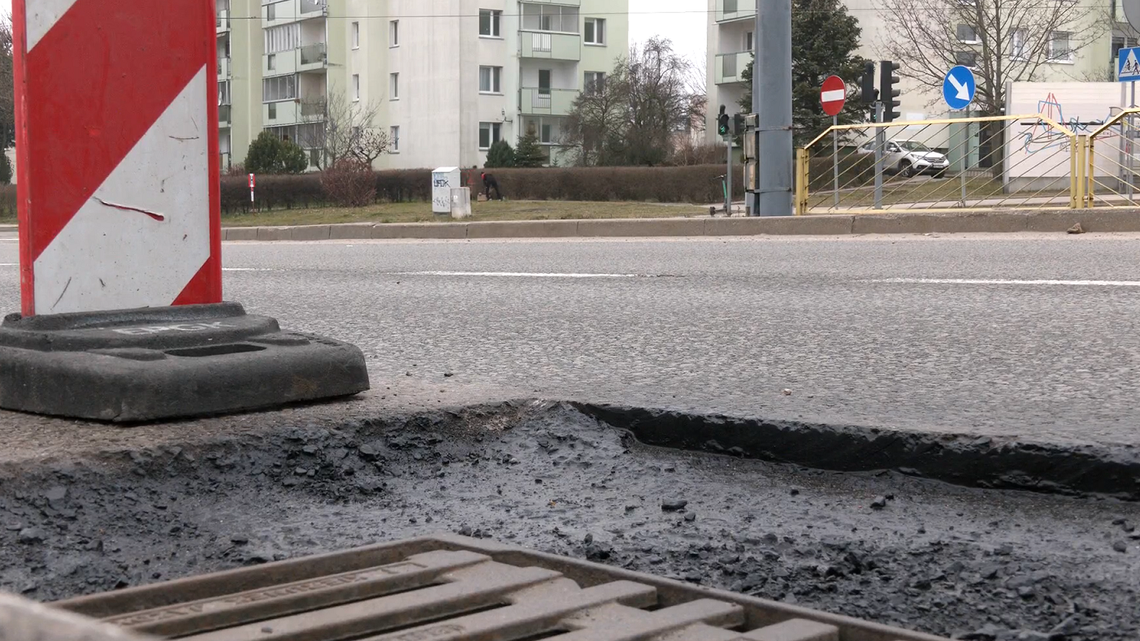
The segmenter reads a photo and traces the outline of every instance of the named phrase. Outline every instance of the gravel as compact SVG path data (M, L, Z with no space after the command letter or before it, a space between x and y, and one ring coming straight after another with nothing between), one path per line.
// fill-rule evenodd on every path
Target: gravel
M842 473L647 446L564 405L520 404L347 424L335 430L303 425L201 445L94 456L85 460L0 470L0 587L46 601L442 531L490 539L945 636L992 641L1135 641L1140 635L1140 555L1115 552L1107 543L1122 536L1118 518L1140 523L1140 505L1095 497L1081 498L959 487L888 472ZM877 497L890 509L871 509Z

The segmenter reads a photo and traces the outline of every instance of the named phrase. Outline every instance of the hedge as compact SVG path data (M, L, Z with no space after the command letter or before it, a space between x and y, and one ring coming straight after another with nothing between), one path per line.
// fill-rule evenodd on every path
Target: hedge
M489 170L496 178L505 197L514 200L621 201L636 201L674 203L715 203L724 200L720 179L726 169L721 164L683 167L640 167L501 169ZM322 189L318 173L295 176L258 176L257 181L257 206L259 210L294 209L328 205L330 201ZM375 171L377 202L398 202L429 201L431 197L431 169ZM221 198L223 214L246 213L250 208L248 182L245 176L223 176ZM473 195L482 190L481 169L463 171L463 182L472 186ZM734 172L734 194L741 195L743 188L742 169L737 165Z

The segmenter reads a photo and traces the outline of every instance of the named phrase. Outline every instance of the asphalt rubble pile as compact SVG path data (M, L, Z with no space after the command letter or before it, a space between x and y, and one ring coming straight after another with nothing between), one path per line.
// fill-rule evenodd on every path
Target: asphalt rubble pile
M302 426L200 446L93 455L89 460L0 470L0 589L46 601L442 531L489 539L950 637L980 641L1137 640L1140 635L1140 506L1120 501L962 488L888 472L845 474L642 445L625 433L558 404L516 404L350 424L336 430Z

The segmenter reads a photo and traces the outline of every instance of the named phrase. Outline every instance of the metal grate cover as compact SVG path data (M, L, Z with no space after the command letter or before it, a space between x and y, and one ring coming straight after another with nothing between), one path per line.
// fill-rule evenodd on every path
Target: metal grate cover
M479 540L447 535L385 544L180 580L58 602L53 607L117 626L143 636L214 641L536 641L547 639L564 641L941 641L945 639L745 596L701 588L661 578Z

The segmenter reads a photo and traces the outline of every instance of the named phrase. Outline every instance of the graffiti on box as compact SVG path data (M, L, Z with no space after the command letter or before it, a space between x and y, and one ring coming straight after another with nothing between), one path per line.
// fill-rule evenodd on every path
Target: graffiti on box
M1068 151L1070 147L1070 136L1041 120L1023 121L1019 124L1029 129L1015 135L1019 145L1025 153L1030 154L1053 150ZM1038 113L1062 125L1075 134L1089 134L1102 125L1112 117L1111 111L1104 119L1082 119L1078 117L1065 118L1063 106L1053 93L1049 93L1045 99L1038 101ZM1102 140L1120 136L1119 132L1108 131L1098 138Z

